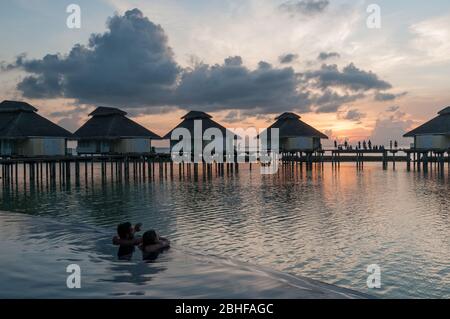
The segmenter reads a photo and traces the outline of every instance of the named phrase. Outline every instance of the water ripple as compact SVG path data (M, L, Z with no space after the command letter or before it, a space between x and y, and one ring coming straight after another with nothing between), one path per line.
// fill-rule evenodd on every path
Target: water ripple
M384 171L377 165L366 165L362 171L357 171L352 164L343 164L338 171L329 165L309 172L296 166L293 171L284 170L273 176L261 176L257 170L240 169L237 175L210 178L178 177L176 169L174 179L166 178L126 183L110 182L103 184L97 179L92 183L49 189L4 190L0 193L1 199L0 209L48 217L67 222L83 222L93 228L109 229L112 236L117 223L124 221L143 222L146 229L155 228L172 239L180 247L270 267L278 270L309 277L368 293L389 297L450 297L450 188L448 176L426 175L401 169ZM57 229L50 229L46 232L30 235L33 240L43 245L53 233L59 239L52 243L54 249L61 249L60 242L69 243L76 253L80 243L75 236L64 234ZM376 292L366 288L367 266L371 264L378 264L382 269L383 287ZM97 252L88 258L100 264L106 254Z

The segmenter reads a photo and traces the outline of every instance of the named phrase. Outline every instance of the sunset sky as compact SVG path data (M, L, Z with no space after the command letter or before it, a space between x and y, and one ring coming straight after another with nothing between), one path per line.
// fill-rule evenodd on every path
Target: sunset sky
M356 141L370 138L376 144L387 144L390 139L399 139L404 132L435 116L437 112L450 104L450 2L446 0L412 1L278 0L155 0L142 1L126 0L56 0L2 0L0 4L0 64L0 99L25 100L39 108L39 113L74 132L87 118L87 114L97 105L120 107L126 110L133 119L162 135L168 132L189 109L202 110L212 114L216 120L229 127L267 127L276 115L291 110L301 115L303 120L321 130L333 139ZM73 2L81 7L81 29L68 29L66 7ZM371 29L366 26L367 8L373 2L381 7L381 29Z

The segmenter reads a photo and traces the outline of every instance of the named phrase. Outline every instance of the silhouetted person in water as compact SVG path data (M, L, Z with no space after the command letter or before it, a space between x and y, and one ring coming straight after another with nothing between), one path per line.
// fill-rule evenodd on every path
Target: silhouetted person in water
M156 260L160 253L170 248L170 241L167 239L159 236L156 231L151 230L144 233L141 248L143 256L143 261L152 261Z
M138 224L133 227L131 223L127 222L118 225L117 230L118 236L113 237L113 245L119 246L118 255L119 260L127 260L127 261L131 260L133 254L135 250L135 246L139 246L142 242L142 238L136 238L134 233L140 232L142 224Z

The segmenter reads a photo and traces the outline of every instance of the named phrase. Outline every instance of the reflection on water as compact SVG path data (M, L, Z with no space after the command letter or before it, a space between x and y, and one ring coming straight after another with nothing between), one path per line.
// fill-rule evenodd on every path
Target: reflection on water
M87 298L122 297L190 298L367 298L363 294L302 278L295 277L260 267L247 265L233 260L210 256L176 248L160 256L154 263L143 263L138 256L127 262L120 262L114 259L115 249L110 243L110 233L104 229L81 224L56 222L49 218L6 212L0 212L2 252L0 279L2 283L0 290L0 298ZM66 285L66 266L76 263L81 268L81 289L68 289Z
M95 234L110 229L111 233L101 241L77 236L77 231L66 232L53 224L44 232L28 235L37 243L49 250L56 261L63 253L59 249L83 250L80 256L89 255L89 261L84 260L98 277L95 285L126 285L132 281L134 286L114 290L116 294L130 293L142 294L142 290L134 288L151 280L157 281L167 269L167 264L163 262L153 265L150 272L145 264L133 262L132 266L115 262L115 252L109 241L118 223L123 221L144 222L144 229L157 229L177 246L208 255L215 255L264 266L288 273L308 277L382 297L450 297L450 222L449 218L450 190L448 170L441 174L431 170L427 172L407 172L403 165L397 164L396 170L382 170L379 164L368 164L361 170L350 164L343 164L337 169L326 163L323 168L315 167L311 172L299 167L283 168L275 176L262 176L256 168L241 167L238 173L219 176L179 176L176 169L172 177L122 181L103 181L98 177L67 185L18 185L2 189L0 210L22 212L32 215L38 215L69 224L81 225L80 232L87 227ZM371 264L378 264L382 270L382 289L374 291L366 288L366 267ZM58 242L48 242L48 235L58 236ZM174 252L160 256L163 261L178 253ZM4 248L0 248L2 256L6 253ZM65 245L57 245L64 240ZM105 273L116 275L107 277Z

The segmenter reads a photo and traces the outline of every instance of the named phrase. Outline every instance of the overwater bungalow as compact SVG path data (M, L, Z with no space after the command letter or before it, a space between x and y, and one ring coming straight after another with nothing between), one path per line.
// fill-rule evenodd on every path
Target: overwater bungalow
M298 152L313 152L322 148L321 139L328 139L327 136L311 126L300 120L301 117L294 113L286 112L275 118L276 122L269 127L267 135L270 141L271 133L270 129L276 128L279 129L279 143L280 151L289 153Z
M438 112L438 116L424 124L413 130L404 135L404 137L410 137L414 138L414 149L421 150L446 150L450 149L450 106Z
M235 137L234 134L218 123L212 120L212 116L204 112L198 111L190 111L180 119L184 120L162 138L170 140L170 147L172 151L173 146L179 142L178 140L173 140L171 139L173 131L178 128L185 128L190 132L191 136L191 150L194 151L195 136L194 131L194 126L196 121L200 121L201 125L201 136L197 137L199 138L198 145L201 145L201 152L203 149L210 141L203 141L203 136L206 130L210 128L216 128L220 130L224 139L224 155L226 151L226 142L227 132Z
M57 156L66 155L67 140L72 137L72 133L57 125L36 113L39 111L34 107L26 102L14 101L6 101L0 102L0 157L7 157L13 156L22 157Z
M130 119L126 117L127 113L117 108L105 107L99 107L88 115L92 117L87 122L74 133L74 135L78 142L77 152L81 155L86 154L139 154L150 153L152 150L151 141L162 139L158 135Z

